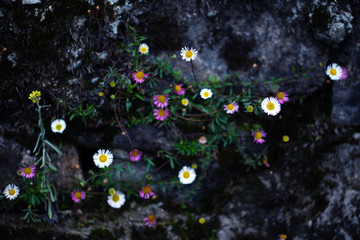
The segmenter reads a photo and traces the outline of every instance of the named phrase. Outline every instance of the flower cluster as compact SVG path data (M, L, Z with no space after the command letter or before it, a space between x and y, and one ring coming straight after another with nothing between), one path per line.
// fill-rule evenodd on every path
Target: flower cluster
M37 104L40 102L41 98L41 92L39 91L33 91L29 96L28 98L34 103L38 103Z

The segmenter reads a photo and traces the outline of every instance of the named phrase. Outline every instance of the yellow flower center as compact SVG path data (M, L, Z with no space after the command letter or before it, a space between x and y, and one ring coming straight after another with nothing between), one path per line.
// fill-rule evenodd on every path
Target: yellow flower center
M61 124L57 124L55 128L57 129L55 130L61 130L62 129L62 125Z
M275 106L272 102L268 102L266 106L268 110L274 110Z
M80 199L81 197L81 193L80 192L76 192L74 195L74 196L76 199Z
M338 72L334 69L331 69L330 72L331 75L336 75L337 73Z
M115 202L119 201L120 197L119 199L119 195L115 194L112 196L113 203L114 202Z
M205 92L204 95L204 97L209 97L210 93L209 95L209 92Z
M154 222L156 218L155 215L151 214L148 216L148 221L150 222Z
M147 52L147 48L145 47L141 47L140 49L141 53L146 53Z
M284 98L284 93L283 92L279 92L277 95L277 98L281 100L282 99Z
M193 52L191 51L187 51L185 54L186 59L187 58L191 58L193 56Z
M103 154L101 156L100 154L99 161L104 163L105 161L106 163L107 157L107 156Z
M262 136L261 132L256 132L254 136L256 140L257 139L258 140L262 138Z
M145 186L144 188L143 186L143 193L145 194L149 194L151 192L151 188L149 186Z
M159 110L158 113L159 116L164 116L165 115L165 111L163 110Z
M187 171L186 170L183 174L184 179L185 178L189 178L190 177L190 173Z
M178 85L175 86L175 91L180 92L181 91L181 87Z
M186 99L182 99L181 104L182 102L182 105L186 106L188 104L188 100Z
M136 156L138 155L138 151L136 150L134 150L131 154L131 156L135 157Z
M289 136L285 135L283 137L283 141L286 142L290 141L289 140Z
M227 107L228 110L233 110L234 109L234 105L232 104L228 104Z
M285 234L281 234L280 237L280 239L284 239L283 240L287 239L287 236Z
M207 221L203 218L200 218L199 221L200 224L203 224Z
M161 103L164 103L166 99L167 98L163 95L161 95L158 97L158 101Z
M25 167L27 168L24 168L23 172L27 175L31 174L32 171L30 167Z
M15 194L15 190L14 189L10 189L8 193L9 193L9 195L13 196Z
M144 73L140 71L139 70L136 74L136 78L139 79L143 79L144 77Z
M253 106L249 105L247 108L248 113L249 112L253 112L254 109Z

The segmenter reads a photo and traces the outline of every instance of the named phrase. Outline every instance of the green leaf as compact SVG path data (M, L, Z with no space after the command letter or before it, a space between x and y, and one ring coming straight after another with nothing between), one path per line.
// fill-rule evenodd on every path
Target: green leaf
M140 94L136 93L135 92L135 96L140 99L140 100L145 101L144 99Z
M55 146L47 140L45 140L45 143L49 145L51 147L60 155L61 153L61 151Z
M52 219L52 209L50 199L48 202L48 213L49 219Z
M48 164L49 168L53 170L53 171L57 171L57 169L52 163L48 162Z
M130 174L133 175L132 169L130 163L128 161L127 166L128 164L128 169Z

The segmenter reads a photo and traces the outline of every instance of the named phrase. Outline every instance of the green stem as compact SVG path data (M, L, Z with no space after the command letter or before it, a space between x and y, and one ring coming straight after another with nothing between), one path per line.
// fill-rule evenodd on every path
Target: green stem
M192 73L196 84L198 89L200 90L196 77L194 70L194 66L192 60L190 60L192 67Z

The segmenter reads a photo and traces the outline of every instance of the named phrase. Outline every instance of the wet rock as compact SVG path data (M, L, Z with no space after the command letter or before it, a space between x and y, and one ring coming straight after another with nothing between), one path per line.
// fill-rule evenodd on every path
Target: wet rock
M174 141L178 136L177 130L161 128L157 128L150 124L141 124L127 130L128 133L134 145L134 147L142 151L147 151L153 153L161 149L166 150L172 150L172 145ZM131 146L127 137L121 134L116 134L113 139L113 146L123 149L129 149L131 152ZM152 143L149 145L150 141Z
M14 140L10 140L3 138L5 137L0 136L0 163L2 167L0 169L0 183L8 183L8 181L13 181L16 177L17 179L17 175L16 173L20 164L21 160L23 157L23 146L22 146Z
M76 148L71 145L64 145L61 150L61 154L59 159L55 165L58 171L57 173L52 175L52 179L56 184L58 188L67 189L78 182L84 179L81 167L79 160L79 155Z
M322 1L314 0L312 6L312 8L309 14L309 20L311 25L314 32L315 37L319 40L327 44L338 44L342 42L348 34L352 33L352 26L351 22L353 18L351 12L350 5L347 5L347 9L340 9L339 4L335 1L326 2Z
M22 4L25 5L40 4L41 4L41 0L22 0Z

